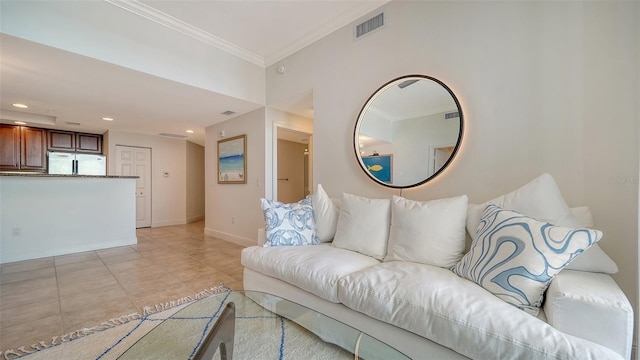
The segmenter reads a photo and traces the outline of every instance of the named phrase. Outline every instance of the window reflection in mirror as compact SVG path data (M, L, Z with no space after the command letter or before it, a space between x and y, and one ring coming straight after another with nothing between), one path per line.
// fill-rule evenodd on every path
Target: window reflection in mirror
M461 109L456 98L448 87L434 78L418 75L412 75L396 79L384 85L369 98L358 118L354 134L354 147L361 166L369 177L382 185L398 188L406 188L419 185L434 177L449 164L457 151L462 135L463 122Z

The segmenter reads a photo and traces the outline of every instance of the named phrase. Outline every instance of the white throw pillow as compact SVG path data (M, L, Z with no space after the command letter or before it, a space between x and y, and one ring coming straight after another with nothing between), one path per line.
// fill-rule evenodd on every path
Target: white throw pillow
M468 208L467 221L467 230L473 240L475 237L476 229L479 223L483 211L488 204L494 204L504 209L509 209L534 218L541 221L545 221L559 226L574 227L580 227L572 220L571 211L561 194L560 190L552 176L549 173L545 173L527 184L507 194L501 196L479 205L474 204L470 204Z
M466 195L450 198L423 202L410 200L394 195L392 201L392 211L388 250L384 261L392 261L397 260L414 262L448 268L454 265L462 258L465 245L465 224L468 199Z
M619 270L616 263L602 250L598 244L595 244L587 250L568 265L565 269L572 270L613 274L617 273ZM580 227L590 228L594 226L592 213L588 207L577 207L571 209L572 215L579 228Z
M597 242L602 236L601 231L583 228L573 229L557 226L528 217L516 212L503 209L490 203L484 211L470 250L452 270L456 274L478 284L504 301L536 316L544 299L544 293L554 276L569 264L577 256Z
M287 204L273 200L260 199L264 215L265 221L266 239L263 245L264 247L277 246L315 245L319 243L316 234L313 210L310 197L307 198L297 203Z
M389 234L391 211L391 203L389 199L373 199L347 194L343 194L341 205L340 213L337 224L336 231L332 245L336 247L354 251L382 260L386 254Z
M316 191L311 197L314 216L316 224L316 233L319 241L323 243L331 241L335 235L339 212L338 208L334 204L323 188L321 184L318 184Z

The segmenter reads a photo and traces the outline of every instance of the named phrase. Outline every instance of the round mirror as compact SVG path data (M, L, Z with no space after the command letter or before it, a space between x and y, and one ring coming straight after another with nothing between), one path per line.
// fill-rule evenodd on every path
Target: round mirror
M418 186L432 179L445 169L455 156L461 143L463 128L463 114L457 98L445 84L434 78L421 75L409 75L392 80L381 87L368 99L359 114L354 131L354 150L361 167L371 179L385 186L395 188L408 188Z

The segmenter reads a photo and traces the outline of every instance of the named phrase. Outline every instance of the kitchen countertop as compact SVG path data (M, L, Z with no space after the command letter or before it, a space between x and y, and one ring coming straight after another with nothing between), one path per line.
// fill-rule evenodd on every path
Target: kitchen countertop
M45 177L68 178L102 178L125 179L135 179L140 178L137 176L128 176L106 175L105 176L99 175L82 175L60 174L34 173L21 172L0 172L0 176L11 176L34 177Z

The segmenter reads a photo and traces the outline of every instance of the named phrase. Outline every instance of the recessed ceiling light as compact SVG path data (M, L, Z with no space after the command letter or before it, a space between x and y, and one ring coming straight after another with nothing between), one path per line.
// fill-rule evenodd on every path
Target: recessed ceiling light
M11 105L18 108L26 109L27 107L28 109L28 105L23 104L19 103L15 103Z
M186 133L190 133L190 134L195 132L192 130L186 130Z
M20 125L27 125L27 123L22 121L14 121L15 124Z
M113 121L114 119L110 117L103 117L102 120L109 121Z

